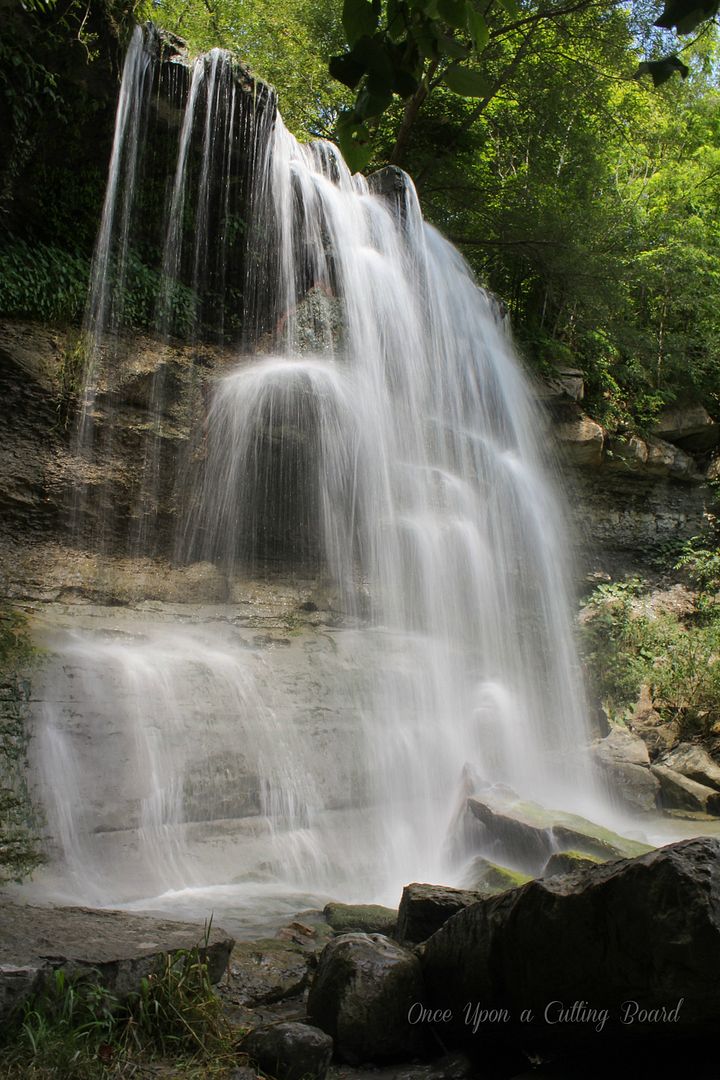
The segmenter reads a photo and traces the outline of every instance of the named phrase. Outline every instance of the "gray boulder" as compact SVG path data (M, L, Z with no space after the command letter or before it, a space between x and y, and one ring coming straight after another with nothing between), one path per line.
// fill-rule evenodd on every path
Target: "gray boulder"
M626 838L579 816L547 809L534 802L524 801L504 792L492 790L468 799L465 824L466 843L475 843L482 850L520 867L530 875L540 874L549 857L558 850L575 850L607 859L632 857L649 850L648 846Z
M649 812L656 809L660 788L659 780L651 773L648 747L642 737L619 725L613 725L608 735L594 744L591 750L592 755L613 794L621 804L631 811Z
M593 747L593 752L597 759L605 763L624 763L648 767L650 762L647 748L643 740L624 726L618 725L612 725L610 732L604 739L598 741Z
M243 1043L243 1049L262 1071L279 1080L324 1080L331 1064L333 1052L333 1042L331 1037L317 1028L300 1022L288 1022L259 1027L253 1030Z
M707 450L718 444L720 429L712 419L702 404L693 404L669 406L664 409L653 425L653 433L672 443L677 442L687 449L697 451Z
M453 1025L443 1025L443 1034L461 1042L473 1037L464 1017L467 1002L480 1003L487 1009L506 1010L506 1022L482 1022L482 1038L506 1037L515 1029L556 1046L570 1039L596 1044L601 1016L588 1017L588 1009L607 1010L602 1030L618 1038L651 1033L655 1040L666 1036L710 1034L716 1030L720 998L720 840L701 838L677 843L636 858L593 867L567 875L533 881L519 889L479 903L458 914L425 944L421 959L429 1008L453 1010ZM570 1009L574 1002L586 1007L585 1019L560 1016L562 1002ZM532 1018L518 1026L521 1010L531 1010Z
M539 380L537 387L537 396L544 404L554 406L563 405L569 402L577 404L584 399L584 373L579 369L564 365L555 365L550 374Z
M652 767L653 774L659 779L661 804L668 809L683 810L716 815L720 814L720 792L685 776L663 765L656 765Z
M420 1048L422 1036L418 1026L413 1026L408 1019L410 1007L423 1000L420 962L417 956L381 935L346 934L328 944L321 955L316 975L310 990L307 1007L310 1018L334 1039L337 1057L350 1064L399 1060L413 1056Z
M635 814L653 812L657 807L660 795L660 782L650 768L623 762L602 762L600 767L612 797L625 809Z
M449 887L426 884L414 883L404 887L400 904L397 923L397 937L399 942L419 943L424 941L439 929L445 922L459 911L481 899L483 895L476 891L467 891Z
M168 954L197 947L207 963L210 980L216 984L224 974L234 942L223 930L214 926L206 936L202 926L112 911L70 907L38 907L4 901L0 942L0 1020L6 1019L10 1012L38 988L54 971L62 969L69 978L88 975L121 999L139 990L141 980L156 971Z
M682 743L664 755L658 764L672 769L688 778L706 786L720 791L720 767L704 748L688 743Z
M581 466L592 466L601 465L605 439L605 432L601 425L578 411L578 415L563 420L555 425L554 429L562 456L568 464Z

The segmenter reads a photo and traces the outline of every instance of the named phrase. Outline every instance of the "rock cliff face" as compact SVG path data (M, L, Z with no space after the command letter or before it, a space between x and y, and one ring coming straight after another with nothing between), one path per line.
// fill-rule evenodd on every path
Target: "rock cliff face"
M142 567L117 556L112 583L106 578L105 595L115 603L135 600L131 578L138 573L160 600L174 599L166 561L172 554L177 505L176 472L193 440L198 454L198 426L202 424L203 383L189 387L194 367L207 383L237 360L235 350L209 345L193 347L162 343L144 334L125 340L124 382L112 408L116 436L102 459L89 464L74 451L68 387L77 358L76 332L6 319L0 323L0 388L5 406L0 414L0 591L9 597L66 600L85 592L96 598L97 561L79 546L69 546L71 509L78 489L86 491L88 506L112 499L119 519L131 520L137 509L144 439L151 424L149 389L158 370L164 372L166 403L160 426L162 474L158 488L160 544L153 552L136 552ZM562 481L569 490L581 567L606 570L639 569L669 541L698 533L716 464L709 449L720 429L697 405L662 417L657 424L663 436L613 438L581 410L582 378L578 373L563 372L541 385L538 391L549 416L548 441L556 444ZM102 389L96 401L101 425L104 407ZM220 584L209 598L222 599ZM187 572L180 590L188 589Z
M709 493L707 482L713 479L716 463L712 456L720 438L720 427L699 404L671 408L662 413L647 436L612 435L583 411L584 386L582 373L573 369L558 369L557 373L541 383L538 395L548 411L550 435L556 441L570 498L581 562L585 567L613 572L641 569L648 559L661 553L666 543L698 534L701 527Z
M68 599L89 586L98 571L93 558L79 544L70 545L72 507L79 491L85 494L88 508L103 505L111 498L118 517L130 522L137 511L138 493L142 478L144 444L150 427L162 444L160 480L158 490L161 550L151 554L169 556L174 528L175 479L181 452L188 445L195 417L184 391L200 354L207 378L234 358L220 347L193 348L163 344L139 334L123 343L128 355L121 400L113 406L114 437L105 453L90 464L74 448L74 425L68 414L67 374L69 365L75 363L76 333L28 323L7 321L0 323L0 389L5 405L0 416L0 593L11 598ZM157 370L163 370L169 392L159 426L151 412L148 389ZM122 602L123 589L130 589L133 571L120 559L116 567L116 602ZM102 426L105 405L101 387L96 410ZM193 400L202 398L202 385L193 387ZM142 565L133 572L143 574Z

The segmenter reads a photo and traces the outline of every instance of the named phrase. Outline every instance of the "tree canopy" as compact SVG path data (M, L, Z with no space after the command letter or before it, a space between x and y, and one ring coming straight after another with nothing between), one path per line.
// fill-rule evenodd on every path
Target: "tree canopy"
M100 9L121 20L150 18L184 37L198 52L218 45L235 50L263 78L276 86L285 121L299 138L336 138L352 167L369 170L398 162L413 176L427 217L457 243L481 279L505 301L524 356L540 368L567 364L584 370L593 411L612 429L644 428L667 401L699 398L712 411L720 411L720 306L716 301L720 269L720 110L716 5L710 0L635 0L632 4L601 0L277 0L272 6L255 0L91 0L60 5L54 0L0 0L2 9L16 13L2 44L6 60L0 82L15 134L2 181L9 191L33 146L24 133L43 110L66 123L61 74L52 63L63 33L83 55L92 56ZM29 240L49 244L56 260L67 247L87 262L97 210L88 188L103 181L99 164L90 159L83 177L43 178L47 212ZM22 186L14 183L15 201L23 200Z

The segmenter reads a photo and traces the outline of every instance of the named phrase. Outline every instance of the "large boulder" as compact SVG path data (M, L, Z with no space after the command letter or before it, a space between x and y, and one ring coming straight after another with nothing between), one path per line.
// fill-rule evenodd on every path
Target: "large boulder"
M662 805L668 809L715 815L720 814L720 793L715 789L691 779L664 765L656 765L651 769L660 782L660 797Z
M641 737L621 725L613 725L608 735L593 745L591 752L612 793L624 807L632 811L648 812L656 809L660 788L659 780L650 771L650 760L647 745Z
M601 425L580 412L577 416L563 420L555 425L554 431L564 460L571 465L582 466L596 466L602 463L605 438L605 432Z
M512 1031L557 1045L572 1039L597 1045L599 1031L614 1038L651 1033L654 1041L667 1036L716 1034L720 998L720 840L700 838L670 845L642 856L531 882L519 889L469 907L451 920L425 944L421 959L429 1008L452 1011L452 1020L442 1027L443 1040L470 1041L480 1032L483 1039L512 1037ZM470 1018L466 1017L467 1003L472 1003ZM476 1003L485 1011L475 1016Z
M649 850L648 846L628 839L577 815L547 809L534 802L524 801L498 790L489 790L467 800L465 825L466 843L475 843L480 850L520 867L529 874L534 875L541 873L550 855L557 851L570 849L607 859L631 857Z
M687 453L681 449L661 439L649 437L647 441L648 452L646 463L646 468L649 473L659 476L665 476L680 480L689 480L698 479L698 470L694 459Z
M223 930L214 926L207 934L202 926L113 911L68 907L41 907L12 903L4 899L0 933L0 1020L6 1019L10 1012L38 988L56 970L63 970L69 978L87 975L121 999L140 989L141 981L160 967L168 954L197 948L207 963L211 981L217 983L225 972L234 942Z
M400 942L420 943L428 938L440 928L445 922L459 911L481 899L482 893L429 884L413 883L404 887L400 904L397 923L397 937Z
M602 864L605 860L598 857L574 851L563 851L551 855L543 871L542 877L546 878L562 874L574 873L575 871Z
M597 743L593 748L596 758L603 763L615 763L619 762L648 767L650 762L647 747L641 738L622 725L613 725L608 735Z
M684 405L666 407L652 426L653 433L666 441L679 444L686 449L694 451L705 451L718 444L720 437L720 427L712 419L703 405L697 403Z
M333 1042L331 1037L319 1029L300 1022L288 1022L255 1028L244 1041L243 1049L262 1071L279 1080L325 1080L333 1055Z
M608 440L606 455L607 464L609 468L633 472L643 472L648 460L648 444L642 439L635 435L627 437L617 437Z
M414 1055L421 1047L422 1031L408 1020L411 1008L422 1001L422 978L419 958L415 954L380 935L346 934L329 943L321 955L316 975L310 990L307 1007L310 1018L334 1039L337 1057L350 1064L403 1059Z
M482 856L474 856L464 869L462 884L468 889L479 894L483 897L493 896L512 888L516 888L530 880L530 875L493 862Z
M559 364L553 367L552 372L542 378L537 387L537 396L546 405L558 407L565 405L569 402L577 404L583 400L585 391L584 380L584 373L579 369L566 365Z

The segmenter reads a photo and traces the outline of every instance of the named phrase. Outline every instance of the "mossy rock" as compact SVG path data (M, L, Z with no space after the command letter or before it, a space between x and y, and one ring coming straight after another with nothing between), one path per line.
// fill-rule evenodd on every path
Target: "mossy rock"
M551 855L543 871L543 878L570 873L580 869L583 869L609 861L602 857L574 850L567 850Z
M377 933L387 935L393 935L396 926L398 914L396 910L379 905L352 905L335 902L331 902L324 907L323 915L332 929L339 933L352 932Z
M483 850L508 860L535 876L541 872L550 856L558 851L571 850L598 857L602 860L637 857L652 850L651 846L625 837L578 815L545 808L538 803L521 800L509 794L492 791L483 793L482 797L470 797L467 802L468 815L484 826L479 840Z
M464 883L465 887L479 893L484 897L497 895L510 889L520 887L532 879L529 875L495 863L481 856L476 856L470 863L464 876Z

